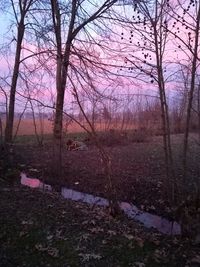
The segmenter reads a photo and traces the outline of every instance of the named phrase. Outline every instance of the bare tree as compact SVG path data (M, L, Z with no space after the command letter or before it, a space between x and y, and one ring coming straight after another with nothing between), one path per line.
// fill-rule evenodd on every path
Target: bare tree
M63 21L62 13L62 9L66 5L60 1L56 0L51 0L51 10L52 14L53 26L55 36L56 48L56 89L57 93L56 98L56 104L54 124L53 132L54 140L54 173L59 176L61 176L61 165L62 131L63 110L65 93L67 79L72 51L77 54L79 52L77 50L73 50L73 43L75 39L87 26L87 25L101 17L117 0L107 0L102 3L97 7L91 2L91 8L96 10L91 13L86 11L84 4L85 4L85 1L81 1L75 0L69 2L68 8L68 12L70 15L69 20L66 24L66 20ZM66 36L65 41L63 38L63 29ZM81 16L81 10L82 12L83 20Z
M12 8L13 12L17 26L17 36L13 38L16 42L15 58L14 63L10 89L9 103L8 112L8 117L6 122L5 135L5 142L8 143L12 143L13 125L14 120L15 100L16 90L17 86L17 82L19 74L20 62L21 58L22 44L24 36L26 26L26 22L27 16L31 7L36 1L37 0L26 0L24 1L20 0L16 1L12 0L10 1Z
M169 31L172 36L176 45L175 53L179 52L180 56L177 63L183 65L184 61L187 61L187 65L189 66L189 70L187 79L188 85L187 83L188 96L187 103L186 118L184 134L183 162L183 175L184 179L183 183L187 186L185 183L187 171L187 161L188 143L188 139L189 135L193 101L198 68L199 66L199 42L200 20L200 6L199 1L192 1L178 0L174 2L173 7L168 4L170 15L174 21L171 29L167 28L167 25L163 25L165 29Z
M159 93L162 128L163 141L165 157L166 173L167 175L166 186L169 198L174 203L175 195L175 179L173 163L173 158L171 142L170 129L169 109L166 90L168 77L169 73L166 73L166 65L167 65L165 57L166 52L166 48L170 38L168 29L170 24L171 18L169 14L170 8L167 0L162 0L160 1L156 0L152 2L141 1L132 5L132 18L120 20L123 26L123 21L127 21L129 23L124 24L124 30L131 37L127 39L125 35L122 31L121 38L123 42L126 38L129 42L129 47L133 47L134 53L128 53L124 60L125 64L124 69L129 72L132 77L152 85L156 84Z
M194 2L196 3L196 16L194 17L193 28L193 33L194 43L193 47L191 47L192 52L191 65L192 63L191 74L191 79L189 92L187 110L186 121L186 125L184 139L184 146L183 157L184 175L184 179L186 178L187 164L187 160L188 142L189 130L190 128L191 114L195 89L196 77L197 71L197 67L199 63L198 54L199 56L199 46L200 36L199 38L200 32L200 5L198 2ZM189 38L189 44L191 40ZM191 39L190 35L189 36Z

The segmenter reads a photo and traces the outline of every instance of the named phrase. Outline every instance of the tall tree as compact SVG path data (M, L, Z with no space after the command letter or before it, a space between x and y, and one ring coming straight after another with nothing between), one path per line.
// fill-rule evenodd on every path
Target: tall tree
M15 102L17 83L18 78L19 74L20 63L22 48L22 44L25 32L26 25L26 21L29 11L34 3L37 1L35 0L17 0L19 1L10 0L10 1L14 15L17 27L16 36L16 38L14 38L16 41L15 57L14 62L13 71L11 80L10 91L9 101L8 114L6 122L5 133L5 143L11 143L12 141L13 130L14 116L15 106Z
M61 176L61 166L62 132L62 128L63 112L65 92L67 81L68 72L70 64L70 60L72 53L73 42L74 42L76 37L84 31L88 25L95 21L99 18L107 11L108 11L117 0L112 0L100 1L100 5L95 2L74 0L68 2L68 6L63 2L56 0L51 0L51 11L53 23L53 27L55 36L56 44L56 94L55 113L53 133L54 139L54 171L53 171L55 175ZM67 11L68 19L64 18L63 20L63 14L67 14L64 12L62 12L63 8ZM88 4L92 12L87 10ZM75 53L78 53L77 49ZM66 36L66 39L63 37Z
M197 76L197 72L198 66L200 62L199 54L200 50L199 51L200 41L200 5L199 1L193 1L191 0L188 5L187 10L183 9L183 13L184 27L185 25L186 29L190 28L190 31L188 33L188 43L186 43L187 49L190 48L189 49L191 56L191 79L189 89L188 102L187 106L186 123L184 138L183 164L184 170L184 180L186 179L187 163L188 143L188 139L190 127L191 115L194 95L196 84ZM185 16L189 18L188 19L184 19ZM193 41L193 46L191 43L192 39ZM191 12L191 10L193 6L193 10Z
M170 24L171 18L169 14L169 6L167 0L155 0L153 1L141 1L132 5L132 18L128 20L128 24L126 23L124 27L125 31L130 35L129 42L129 47L132 47L133 53L129 52L127 57L125 59L125 69L130 70L131 75L137 79L141 79L147 83L152 85L156 84L159 93L162 128L163 141L165 157L166 173L166 186L169 196L169 200L174 201L175 193L174 195L175 179L173 164L173 159L171 142L170 129L169 111L166 88L166 82L170 72L166 72L166 48L170 38L168 29ZM122 32L121 38L122 40L126 39L125 33Z

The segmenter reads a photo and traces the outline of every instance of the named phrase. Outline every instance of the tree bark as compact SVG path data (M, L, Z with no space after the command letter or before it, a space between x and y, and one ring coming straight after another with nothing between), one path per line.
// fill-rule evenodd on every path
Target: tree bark
M86 25L94 20L114 4L116 0L111 1L107 0L96 12L81 23L75 28L75 20L78 15L78 7L82 4L77 0L71 0L71 16L69 22L67 38L65 43L64 52L63 54L62 49L62 41L61 16L59 2L58 0L51 0L52 17L53 21L55 37L56 37L57 53L57 60L56 83L56 89L57 93L56 100L55 112L53 132L53 138L54 140L53 145L54 149L53 166L53 170L54 176L62 176L61 169L62 171L62 124L64 103L65 91L67 79L71 49L72 42L76 36Z
M15 56L15 60L13 73L12 77L10 93L9 104L8 115L6 123L5 132L5 143L8 144L12 142L13 130L14 117L15 99L17 83L19 72L20 63L20 59L22 47L21 47L23 39L25 28L24 21L24 17L23 15L18 25L17 44Z
M184 187L186 185L187 167L187 161L188 145L189 131L190 127L191 115L192 106L193 102L193 98L194 94L196 77L197 62L198 52L199 42L200 22L200 3L199 6L197 16L195 34L195 40L193 57L192 64L191 79L189 95L188 103L187 107L186 122L184 138L183 160L183 183Z
M62 140L63 112L64 104L65 90L67 79L67 75L69 64L70 53L71 49L72 35L73 30L75 21L76 7L76 1L73 1L72 5L71 16L67 40L65 46L65 50L63 55L62 52L62 48L61 25L61 20L60 9L59 4L57 0L51 0L52 14L57 45L57 59L56 82L56 88L57 94L56 98L55 113L53 131L53 172L53 176L57 176L57 179L61 179L62 175Z
M160 100L161 110L162 127L163 131L163 141L165 157L166 173L166 177L167 179L166 184L168 195L169 200L174 203L174 195L175 197L174 188L174 184L173 161L171 145L170 129L169 116L168 108L165 89L165 83L163 73L162 60L162 56L161 47L159 47L159 42L157 32L157 27L156 22L152 21L154 31L155 45L156 61L156 65L158 77L158 83ZM162 41L160 39L160 46L162 45Z

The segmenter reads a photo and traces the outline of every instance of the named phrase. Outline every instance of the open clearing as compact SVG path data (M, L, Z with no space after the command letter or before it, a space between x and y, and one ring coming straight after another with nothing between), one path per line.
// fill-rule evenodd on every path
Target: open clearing
M52 134L53 130L53 123L52 121L45 118L46 119L41 119L41 120L37 118L35 120L35 126L33 119L30 118L22 119L19 124L19 119L15 118L14 123L14 131L13 129L14 135L15 135L17 131L17 136L20 136L35 135L35 128L36 126L36 130L39 135L43 135ZM65 122L63 122L63 131L67 133L78 133L83 132L83 128L76 123L71 121L67 127ZM120 124L122 123L111 123L107 124L104 122L96 122L95 124L95 128L100 131L103 131L108 128L111 129L120 129L122 125ZM130 124L126 125L125 130L132 129L135 127L133 124ZM88 123L82 123L86 128L88 127ZM3 121L3 130L5 127L5 121Z
M32 136L18 138L15 148L16 173L8 172L5 180L1 176L0 197L0 267L42 266L77 267L82 266L107 267L166 267L198 267L200 263L199 245L185 238L165 236L152 229L146 229L140 224L128 219L122 213L115 218L109 216L106 208L97 207L63 199L55 192L44 192L19 186L20 171L24 170L30 177L38 178L52 185L56 189L62 185L80 191L106 197L109 195L103 170L98 151L92 143L88 145L88 151L68 151L64 142L63 165L63 180L59 181L51 176L50 167L52 163L52 146L49 137L45 139L44 146L39 147ZM166 191L163 185L165 181L165 173L162 143L162 137L154 137L142 143L135 143L131 142L109 146L104 146L112 158L113 172L113 180L119 200L133 202L141 209L170 218L173 216L172 208L166 200ZM195 135L191 135L189 153L188 191L192 187L193 181L199 179L199 171L200 149ZM181 178L181 167L182 135L173 135L173 145L177 177ZM69 135L77 139L84 138L82 134ZM7 184L9 180L12 185Z
M171 208L166 200L166 191L164 186L165 182L165 167L161 137L154 137L150 140L142 143L129 143L122 145L106 146L105 148L110 155L112 160L113 180L119 200L124 201L132 202L140 208L160 215L164 215L170 218L171 214ZM103 168L98 151L94 145L89 145L88 151L67 151L65 143L63 151L63 177L62 181L58 181L55 177L51 177L50 166L51 166L52 148L50 142L46 142L43 147L40 147L29 140L28 143L18 143L16 146L16 153L17 163L22 165L22 169L31 177L39 178L45 182L55 186L61 185L70 188L87 193L91 193L99 196L108 197L109 192L106 186L107 182L103 172ZM196 136L192 135L190 141L189 155L188 188L192 187L193 181L199 179L200 146L196 143ZM172 139L175 157L176 174L178 179L182 179L181 161L182 145L182 135L174 135Z

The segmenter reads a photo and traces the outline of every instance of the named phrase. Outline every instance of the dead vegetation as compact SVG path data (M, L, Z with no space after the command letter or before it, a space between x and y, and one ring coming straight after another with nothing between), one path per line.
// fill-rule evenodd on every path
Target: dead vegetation
M199 266L199 247L186 238L172 237L168 237L151 230L147 230L141 225L123 217L111 218L105 209L100 207L93 207L81 203L64 200L54 193L44 193L40 191L19 186L9 187L1 184L0 191L0 211L1 215L0 220L0 265L3 267L16 267L20 266L33 267L37 266L44 267L66 266L75 267L83 266L100 267L106 266L113 267L117 266L122 267L132 266L137 267L171 267L184 266L194 267Z
M125 143L111 144L108 142L104 143L104 149L109 153L112 164L112 177L117 198L122 201L134 202L140 209L161 215L170 219L174 219L178 220L184 216L173 213L179 206L180 202L173 206L168 202L167 195L167 189L165 186L165 166L162 145L162 137L152 137L151 140L143 142L130 142L127 138ZM38 147L37 144L32 142L16 144L15 151L16 169L25 171L31 177L39 178L40 179L56 188L63 186L87 193L95 194L99 196L108 197L107 181L104 172L104 165L101 161L100 155L93 142L87 136L73 137L71 135L71 139L82 140L87 144L87 150L80 151L76 150L71 151L67 150L67 138L63 150L63 175L62 180L58 180L51 176L50 167L52 150L50 141L46 141L42 147ZM199 167L196 163L200 156L199 147L194 139L195 134L190 141L190 163L187 192L187 196L192 196L196 192L195 185L199 178L198 173ZM176 172L177 178L181 181L182 177L181 160L180 156L181 152L182 135L174 135L172 139L176 165ZM187 200L183 198L183 201Z

